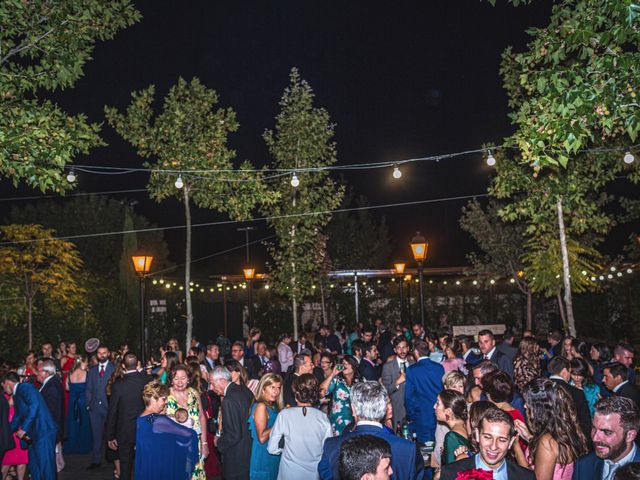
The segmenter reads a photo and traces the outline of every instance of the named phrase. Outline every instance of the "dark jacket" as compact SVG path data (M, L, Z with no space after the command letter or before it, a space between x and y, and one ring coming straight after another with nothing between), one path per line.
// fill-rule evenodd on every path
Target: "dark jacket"
M222 432L217 444L218 450L222 455L223 478L249 478L249 469L251 454L251 447L252 441L248 426L248 422L251 405L254 399L253 393L245 386L240 386L230 382L222 402Z
M572 480L598 480L602 478L604 459L597 457L595 453L592 452L581 457L576 461L572 478ZM640 462L640 449L638 449L635 456L632 461L635 462Z
M57 375L53 375L41 388L40 393L42 395L57 428L56 441L61 442L64 437L65 414L64 411L64 391L60 380Z
M637 404L635 405L640 407L640 393L637 387L629 381L623 385L619 388L615 395L628 398L634 401Z
M514 371L513 360L509 359L509 357L500 351L496 347L491 357L487 358L491 361L497 365L499 369L506 373L513 379Z
M381 376L381 371L380 367L376 365L372 365L368 360L364 359L359 363L359 371L363 378L370 381L378 381Z
M5 452L15 447L13 436L10 428L8 416L9 416L9 404L4 394L0 394L0 460L1 460Z
M116 439L119 445L135 445L136 425L137 417L141 414L144 409L144 403L142 397L142 393L145 385L151 381L151 377L139 372L128 373L122 378L115 380L111 387L111 392L107 417L107 441Z
M475 469L475 457L476 456L460 460L442 467L441 480L455 480L458 474L459 473L468 470ZM520 466L507 460L507 473L509 480L535 480L535 475L532 470L527 469Z
M442 378L444 374L444 369L442 365L432 361L428 358L423 358L406 369L405 404L407 420L412 423L412 427L416 432L418 442L434 441L436 425L436 419L433 406L437 400L437 395L443 390Z

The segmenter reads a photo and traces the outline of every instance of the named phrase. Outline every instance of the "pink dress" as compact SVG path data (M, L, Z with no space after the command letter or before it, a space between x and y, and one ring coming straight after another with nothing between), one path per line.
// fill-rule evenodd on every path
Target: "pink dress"
M7 451L2 459L2 465L17 465L28 464L28 450L23 450L20 446L20 442L17 436L14 433L15 448ZM9 411L9 421L11 421L14 415L14 408L11 404ZM9 395L5 394L5 398L9 399Z
M573 473L574 469L574 462L566 465L555 464L554 469L553 480L572 480ZM529 457L529 451L527 447L525 455L529 463L535 471L535 466L531 465L531 461Z
M450 359L446 358L441 361L441 363L444 369L445 374L451 371L458 370L465 364L464 360L460 358Z

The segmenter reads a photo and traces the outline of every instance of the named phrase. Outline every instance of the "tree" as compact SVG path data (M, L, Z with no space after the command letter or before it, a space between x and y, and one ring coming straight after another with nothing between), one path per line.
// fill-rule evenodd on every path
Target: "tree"
M16 186L21 181L34 188L59 192L73 187L63 176L65 166L79 153L87 153L91 148L104 144L99 136L99 126L88 122L84 115L69 115L50 100L41 100L39 93L71 87L82 76L84 64L89 60L96 41L112 39L118 31L138 21L141 16L129 0L116 0L105 2L101 0L65 0L53 2L46 0L4 0L0 5L0 108L0 174L11 178Z
M108 122L122 137L134 146L141 157L154 160L145 162L145 167L153 169L147 188L152 198L159 202L170 197L177 197L184 206L186 225L186 234L184 290L186 301L187 321L186 346L191 342L193 319L190 289L191 249L191 202L199 207L217 210L235 219L249 219L252 209L260 202L270 203L273 196L264 186L260 172L256 171L248 161L243 162L236 171L232 162L235 152L227 146L228 135L239 127L232 108L217 108L218 95L195 78L188 82L181 78L170 90L164 101L162 112L156 115L152 107L155 91L154 86L132 94L133 99L125 114L121 114L115 108L105 107Z
M271 269L275 291L288 297L292 303L294 339L298 334L298 321L297 316L298 302L311 293L311 287L319 278L326 250L326 243L322 231L331 219L329 211L335 209L340 203L345 190L336 184L322 168L336 163L336 146L333 140L334 128L325 109L314 107L314 93L309 84L300 77L295 67L290 74L290 82L279 102L281 109L276 118L275 130L266 130L264 138L272 158L271 168L295 171L292 176L283 176L274 184L279 200L264 207L263 212L272 218L267 222L275 231L276 241L270 245L269 250L274 262ZM294 175L299 182L297 186L293 184Z
M525 264L522 259L525 253L524 243L526 239L525 228L521 223L508 223L502 220L498 214L501 205L492 200L484 209L477 200L472 200L463 208L460 222L461 228L471 235L483 252L479 255L473 253L468 256L474 273L491 277L512 277L517 287L527 298L527 313L526 328L531 330L533 326L533 291L525 274Z
M17 225L0 226L0 234L4 242L0 247L0 277L3 283L11 286L25 298L25 309L28 332L28 349L33 347L33 313L34 301L39 294L54 303L65 304L86 305L85 298L86 290L77 282L78 273L82 267L82 260L73 243L66 241L54 239L55 231L31 224Z

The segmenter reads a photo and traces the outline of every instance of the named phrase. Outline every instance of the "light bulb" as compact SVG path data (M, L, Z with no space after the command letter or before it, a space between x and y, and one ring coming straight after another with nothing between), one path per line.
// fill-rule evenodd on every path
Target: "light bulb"
M394 179L400 179L402 175L402 173L398 166L394 166L393 172L392 174Z
M74 183L76 179L76 176L73 169L71 169L67 175L67 177L66 178L69 183Z
M492 150L488 150L488 154L487 157L486 162L488 166L493 166L496 164L496 160L493 155L491 151Z
M628 150L625 154L623 159L626 164L630 164L634 162L635 158L633 154L629 151Z
M296 174L294 173L291 179L291 186L295 187L294 188L298 187L300 182Z
M180 174L174 184L177 189L182 189L184 185L183 181L181 177L181 175Z

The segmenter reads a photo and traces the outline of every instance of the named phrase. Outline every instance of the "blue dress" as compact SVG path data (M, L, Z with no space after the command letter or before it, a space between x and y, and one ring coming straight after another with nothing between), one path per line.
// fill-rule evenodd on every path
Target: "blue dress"
M86 454L91 452L93 443L89 414L86 408L86 399L85 394L86 386L86 382L78 383L69 382L69 399L66 426L67 437L64 443L63 450L65 454Z
M160 479L183 480L190 480L194 469L199 459L198 436L194 430L179 424L164 415L152 414L138 417L136 435L135 480L155 480Z
M252 439L252 444L250 464L250 476L251 480L275 480L278 475L280 460L280 455L273 455L267 452L268 440L262 445L258 440L253 415L257 403L253 403L248 421ZM278 412L267 405L268 419L266 428L270 428L274 425Z

